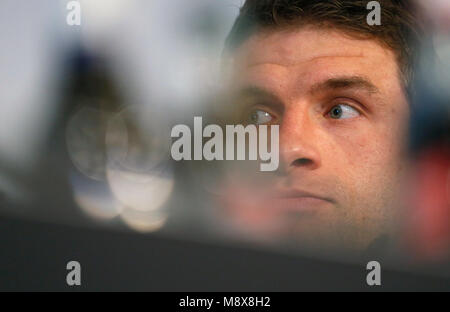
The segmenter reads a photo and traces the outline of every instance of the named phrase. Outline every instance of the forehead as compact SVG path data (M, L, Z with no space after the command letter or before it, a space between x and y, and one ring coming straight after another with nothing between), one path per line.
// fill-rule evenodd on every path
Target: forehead
M305 27L298 29L274 30L263 31L253 35L237 49L234 55L233 62L239 74L238 80L247 79L258 79L267 82L271 80L278 81L299 79L304 83L331 78L341 75L358 75L368 77L381 87L385 84L392 85L393 81L400 83L398 66L393 52L375 40L364 40L354 38L340 31L329 29L322 29L311 27ZM296 81L297 87L300 81Z

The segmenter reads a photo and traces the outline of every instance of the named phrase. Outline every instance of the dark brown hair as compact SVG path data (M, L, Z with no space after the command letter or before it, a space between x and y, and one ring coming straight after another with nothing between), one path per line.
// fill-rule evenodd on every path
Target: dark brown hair
M312 25L325 28L336 28L354 37L364 39L374 39L389 48L395 53L404 84L407 89L414 77L419 51L418 47L420 40L424 37L422 19L418 16L417 11L410 0L379 0L381 11L381 25L368 25L366 16L371 12L366 8L369 1L353 0L246 0L235 22L225 43L225 54L230 53L255 32L266 29L273 29L308 25Z

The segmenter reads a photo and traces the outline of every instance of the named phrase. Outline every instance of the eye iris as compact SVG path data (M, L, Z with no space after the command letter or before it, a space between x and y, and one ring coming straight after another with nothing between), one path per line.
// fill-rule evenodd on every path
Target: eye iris
M342 108L339 106L335 106L330 112L330 114L331 118L335 118L336 119L341 117L342 115Z
M256 124L265 123L269 121L268 119L270 119L270 114L266 112L258 110L258 111L253 112L250 116L250 119L252 123Z
M258 122L258 116L257 112L253 112L251 115L250 120L251 118L251 122L256 123Z

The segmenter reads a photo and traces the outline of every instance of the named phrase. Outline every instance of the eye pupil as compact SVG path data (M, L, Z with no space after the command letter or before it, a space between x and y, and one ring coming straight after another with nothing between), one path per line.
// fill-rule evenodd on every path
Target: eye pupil
M341 117L342 115L342 108L340 106L336 106L331 110L330 114L331 118L335 118L336 119Z

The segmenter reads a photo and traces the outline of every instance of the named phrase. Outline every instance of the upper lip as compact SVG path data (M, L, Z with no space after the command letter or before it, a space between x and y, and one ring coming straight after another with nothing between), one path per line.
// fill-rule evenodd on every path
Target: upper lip
M315 193L310 192L297 189L292 189L288 190L279 190L274 193L276 199L277 198L302 198L309 197L319 199L333 203L335 202L335 200L329 197L319 195Z

